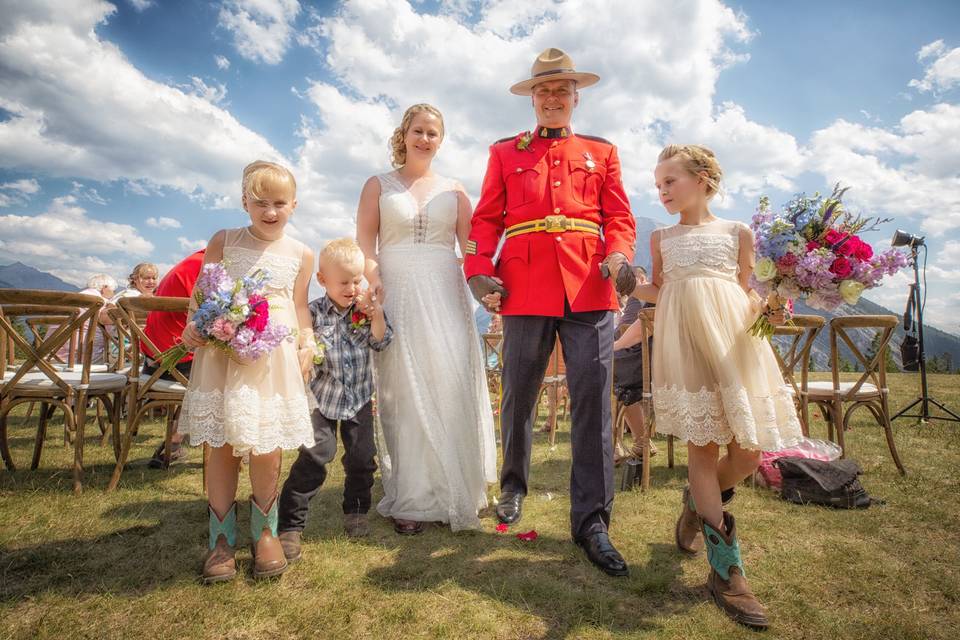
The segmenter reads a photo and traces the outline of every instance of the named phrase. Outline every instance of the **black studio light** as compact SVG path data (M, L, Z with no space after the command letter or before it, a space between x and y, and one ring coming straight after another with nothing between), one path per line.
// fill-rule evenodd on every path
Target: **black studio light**
M916 418L922 425L932 419L960 422L960 417L940 402L929 395L924 345L923 309L925 304L925 296L921 292L921 281L918 255L921 248L923 249L923 283L926 284L926 266L927 250L924 237L898 229L891 239L891 246L896 247L908 247L911 254L911 262L914 273L914 282L911 284L906 308L903 318L903 327L906 333L900 348L904 370L920 372L921 392L917 398L892 416L891 421L901 417ZM942 410L947 416L933 416L929 413L931 404ZM906 413L920 404L918 415Z

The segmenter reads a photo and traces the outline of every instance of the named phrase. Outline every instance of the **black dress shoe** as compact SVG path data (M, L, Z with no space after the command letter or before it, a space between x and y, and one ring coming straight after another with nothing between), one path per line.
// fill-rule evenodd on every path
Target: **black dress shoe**
M596 533L576 540L576 544L584 550L587 557L593 564L609 575L614 576L629 576L629 569L624 559L611 543L607 533Z
M510 525L519 521L522 514L522 503L524 498L523 494L509 492L505 492L500 497L496 509L497 518L501 523Z

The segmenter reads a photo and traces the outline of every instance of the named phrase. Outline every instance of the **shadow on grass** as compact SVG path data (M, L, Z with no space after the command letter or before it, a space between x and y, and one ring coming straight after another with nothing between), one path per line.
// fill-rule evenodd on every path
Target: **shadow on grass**
M451 584L501 602L508 607L537 617L545 624L544 638L566 637L579 628L593 627L622 632L656 631L661 628L656 619L679 614L703 598L700 594L678 597L681 558L669 544L649 544L649 558L644 566L633 565L629 579L608 577L590 564L583 554L570 540L541 536L532 542L523 542L510 535L482 533L453 534L445 529L430 529L417 539L376 546L398 551L394 564L369 571L365 579L384 591L403 592L435 591Z
M205 499L171 501L159 500L127 504L106 510L101 517L131 520L153 520L154 524L140 524L123 528L91 538L53 540L32 546L0 550L0 602L10 603L52 592L70 595L118 594L139 595L163 588L173 582L197 576L200 554L195 553L205 535Z

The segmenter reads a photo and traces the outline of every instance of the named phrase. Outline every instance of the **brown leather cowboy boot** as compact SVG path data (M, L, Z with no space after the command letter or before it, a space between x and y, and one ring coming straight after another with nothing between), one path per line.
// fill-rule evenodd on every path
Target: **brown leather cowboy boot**
M737 538L734 517L727 512L723 512L723 526L725 533L717 530L707 523L702 524L704 537L711 569L707 584L708 589L715 602L731 619L740 624L759 629L766 629L769 624L765 609L750 589L746 579Z
M678 550L689 555L695 555L703 549L704 545L700 519L693 505L693 501L690 495L689 485L683 489L682 500L682 509L675 526L675 540Z
M702 550L704 546L700 519L696 511L693 499L687 485L684 489L682 496L682 510L675 526L675 539L678 550L689 555L696 555ZM731 488L721 492L722 505L725 510L732 501L735 495L735 490Z
M278 516L278 494L274 494L268 510L264 512L256 502L253 496L250 496L251 514L250 522L251 526L251 549L254 559L253 577L258 579L278 576L285 572L288 567L283 548L277 536Z
M222 520L216 514L213 508L208 503L209 523L209 549L203 563L202 578L205 585L230 580L237 575L234 549L236 534L236 503L234 502Z

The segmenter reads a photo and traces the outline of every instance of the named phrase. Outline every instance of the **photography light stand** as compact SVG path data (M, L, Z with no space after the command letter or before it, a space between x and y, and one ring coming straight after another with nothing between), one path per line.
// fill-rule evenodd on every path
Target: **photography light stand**
M908 304L908 310L911 306L916 312L916 323L918 338L921 393L914 401L901 409L891 417L891 421L901 417L908 418L917 418L920 424L926 424L932 419L960 422L960 416L953 412L942 403L929 395L924 343L923 300L921 289L918 253L921 246L927 251L923 238L897 230L891 241L892 246L909 246L914 274L914 281L910 286L910 298ZM930 407L931 403L950 416L936 416L930 414ZM912 414L906 413L920 404L919 414Z

